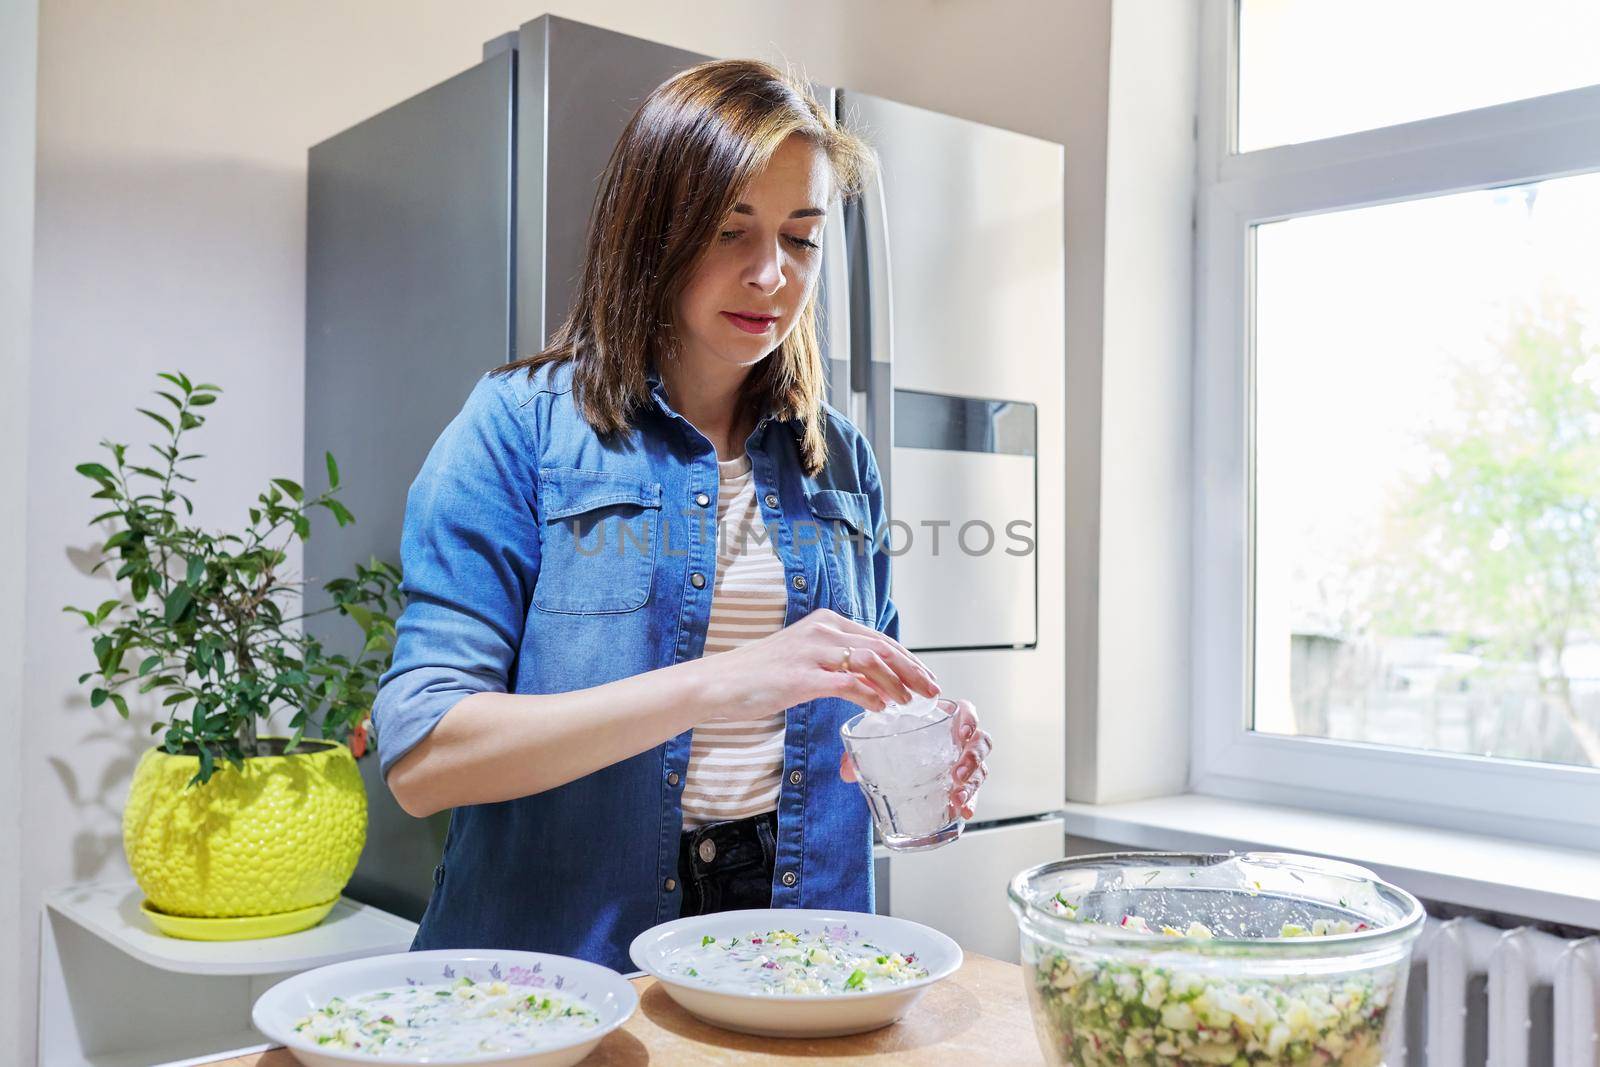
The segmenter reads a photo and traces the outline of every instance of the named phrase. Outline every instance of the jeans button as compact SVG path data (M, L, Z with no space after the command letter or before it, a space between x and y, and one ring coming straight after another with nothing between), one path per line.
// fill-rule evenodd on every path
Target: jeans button
M779 505L779 499L777 495L773 493L767 493L764 499L766 505L770 508L776 509Z
M782 884L787 887L793 887L798 881L797 875L792 871L785 871L781 878Z
M680 775L674 771L668 773L666 780L668 785L676 788L681 780Z
M691 584L696 588L703 588L707 582L702 572L693 572L690 577Z
M715 859L717 852L716 844L712 839L706 838L701 841L698 847L698 854L700 859L706 863L710 863Z
M673 892L676 888L676 880L670 877L664 880L663 886L666 892Z
M804 591L807 587L807 581L804 575L796 574L792 580L793 587L797 590Z
M702 507L710 506L710 498L708 494L701 492L696 495L695 500L696 504Z
M800 785L803 779L803 775L801 771L797 769L790 772L789 776L789 780L792 785Z

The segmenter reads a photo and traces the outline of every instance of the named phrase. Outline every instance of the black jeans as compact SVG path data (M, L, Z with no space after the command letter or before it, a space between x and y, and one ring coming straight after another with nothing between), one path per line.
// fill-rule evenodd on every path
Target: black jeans
M683 888L682 917L740 909L771 908L771 885L774 869L777 814L773 811L743 819L714 823L683 833L680 840L679 879Z

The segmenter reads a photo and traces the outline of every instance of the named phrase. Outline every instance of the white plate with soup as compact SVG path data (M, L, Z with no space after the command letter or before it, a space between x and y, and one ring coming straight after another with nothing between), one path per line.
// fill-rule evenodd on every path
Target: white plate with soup
M951 938L922 924L887 916L846 911L802 909L756 909L688 917L661 924L638 936L630 945L630 955L637 966L654 977L676 1002L700 1019L723 1028L762 1036L808 1038L855 1034L888 1026L905 1015L930 986L954 973L962 965L962 951Z
M488 949L405 952L352 960L309 970L277 984L257 999L251 1017L256 1030L286 1047L306 1067L344 1067L349 1064L422 1065L494 1064L503 1067L566 1067L587 1057L604 1036L624 1024L637 1008L638 996L631 983L611 969L590 962L545 953Z

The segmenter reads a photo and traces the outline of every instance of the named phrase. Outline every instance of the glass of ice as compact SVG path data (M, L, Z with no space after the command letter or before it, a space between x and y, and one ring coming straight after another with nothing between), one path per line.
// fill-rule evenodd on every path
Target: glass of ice
M859 785L866 798L882 842L897 852L933 849L959 837L965 822L950 800L952 773L961 751L952 733L952 718L957 708L954 700L939 698L918 698L905 705L889 704L884 711L859 713L840 727L843 743L854 764Z

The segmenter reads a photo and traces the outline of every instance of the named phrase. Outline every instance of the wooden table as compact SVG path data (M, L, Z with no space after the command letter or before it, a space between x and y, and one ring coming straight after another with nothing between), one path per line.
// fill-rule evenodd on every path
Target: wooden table
M650 1063L710 1067L793 1064L812 1059L825 1059L831 1067L914 1065L921 1067L970 1067L977 1064L1042 1065L1044 1061L1033 1031L1021 967L968 952L958 973L930 988L907 1016L890 1027L855 1036L810 1040L765 1038L736 1033L709 1026L686 1012L647 976L632 980L640 995L640 1007L624 1026L608 1035L581 1067L632 1067ZM298 1067L288 1050L275 1050L216 1062L210 1067Z

